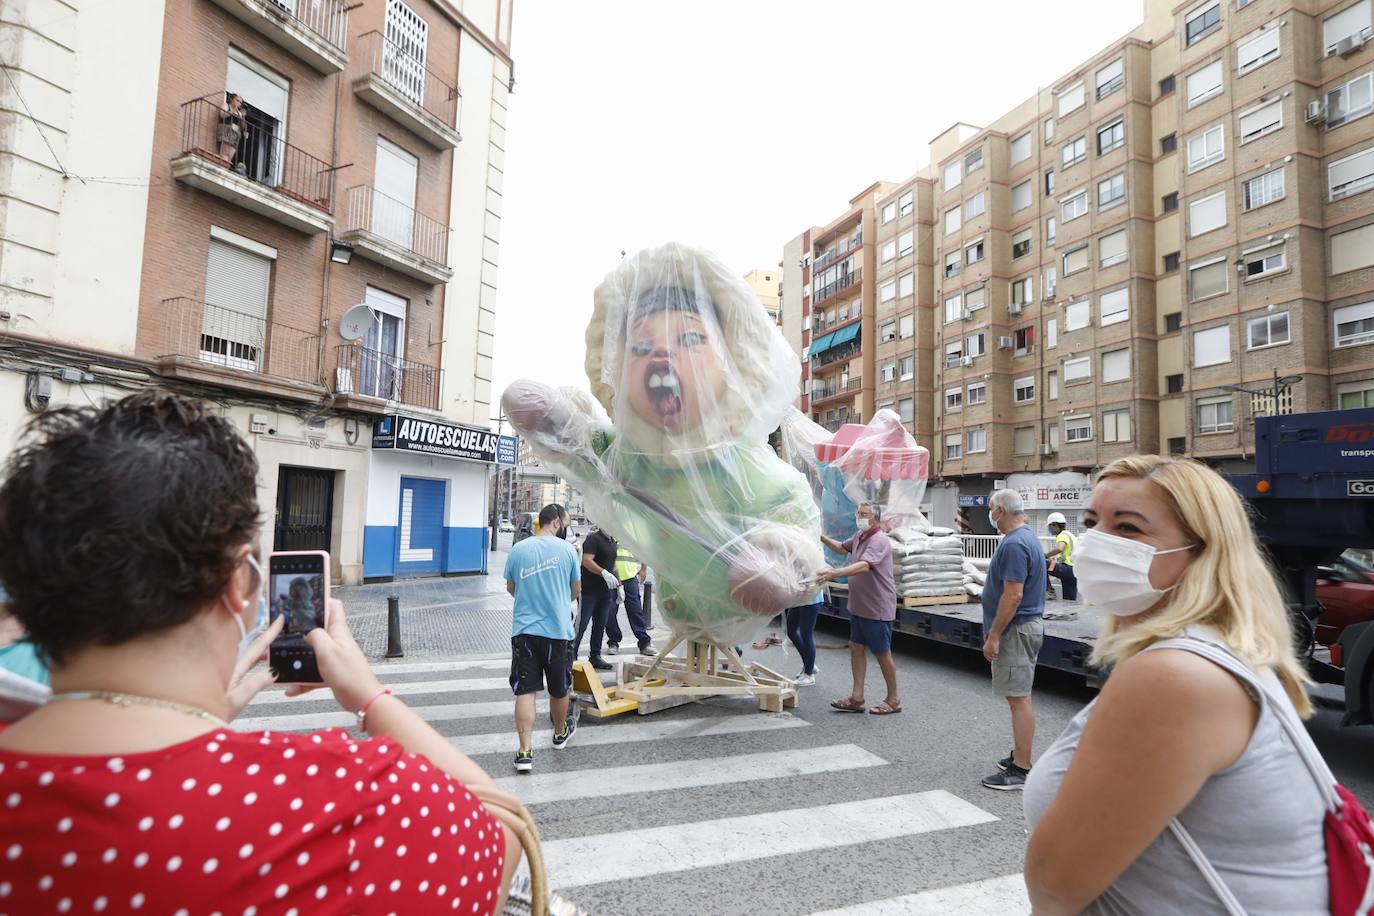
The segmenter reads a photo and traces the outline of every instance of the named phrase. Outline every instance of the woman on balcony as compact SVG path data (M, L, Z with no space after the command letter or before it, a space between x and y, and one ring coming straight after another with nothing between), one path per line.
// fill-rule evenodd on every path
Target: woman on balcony
M217 135L219 146L219 156L227 162L230 168L240 174L246 174L245 164L237 159L241 142L247 131L247 121L241 97L235 93L226 92L226 108L219 120Z

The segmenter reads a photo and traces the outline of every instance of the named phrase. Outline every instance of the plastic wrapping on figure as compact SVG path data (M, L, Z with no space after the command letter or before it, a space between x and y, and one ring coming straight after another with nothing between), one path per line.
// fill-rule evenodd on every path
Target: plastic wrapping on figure
M501 400L507 416L545 463L574 482L585 496L588 515L616 531L617 538L656 571L663 615L678 636L729 645L746 639L764 617L811 599L823 560L819 543L819 514L805 478L777 457L767 440L797 392L800 363L747 285L712 255L675 243L627 257L597 288L587 336L587 373L595 401L584 392L523 381L509 386Z
M920 510L929 472L929 452L917 443L895 412L889 409L882 409L865 425L849 424L844 426L827 442L817 444L815 452L828 488L831 480L827 473L838 474L845 495L851 504L872 503L881 507L884 529L891 531L902 529L928 530L929 525Z

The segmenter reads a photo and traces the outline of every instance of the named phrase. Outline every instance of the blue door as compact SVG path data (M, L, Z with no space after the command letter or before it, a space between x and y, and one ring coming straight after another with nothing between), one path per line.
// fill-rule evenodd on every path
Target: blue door
M396 566L396 576L411 576L437 574L441 571L443 559L444 514L446 498L446 481L401 477Z

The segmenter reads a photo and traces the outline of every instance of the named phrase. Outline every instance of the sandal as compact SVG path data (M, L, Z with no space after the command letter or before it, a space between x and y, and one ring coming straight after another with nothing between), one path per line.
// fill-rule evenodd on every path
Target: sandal
M752 643L753 650L763 650L774 645L781 645L781 640L779 636L770 633L765 639Z
M888 715L901 713L903 708L900 703L895 707L890 705L886 700L868 710L871 715Z
M855 699L851 697L834 700L830 703L831 707L837 711L861 714L865 712L865 705L863 701Z

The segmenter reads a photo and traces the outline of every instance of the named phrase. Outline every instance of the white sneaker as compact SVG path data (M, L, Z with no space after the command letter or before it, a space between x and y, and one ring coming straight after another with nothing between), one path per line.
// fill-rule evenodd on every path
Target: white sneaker
M797 675L794 681L797 686L813 686L817 683L814 674L807 674L803 672Z

